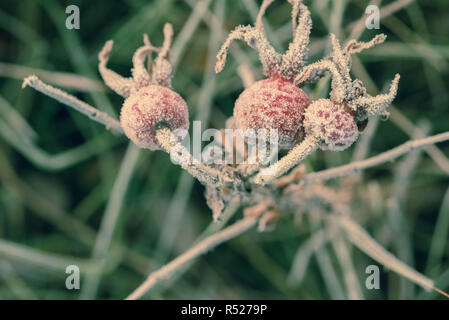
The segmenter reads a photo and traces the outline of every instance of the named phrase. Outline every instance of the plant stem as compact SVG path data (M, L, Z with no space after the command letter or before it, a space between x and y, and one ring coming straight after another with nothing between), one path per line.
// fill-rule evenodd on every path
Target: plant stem
M34 75L32 75L26 78L25 77L22 87L23 89L27 86L33 87L36 90L45 94L66 105L71 107L80 112L88 116L89 118L106 126L107 129L112 129L120 133L123 133L123 131L119 122L119 121L113 118L107 114L95 108L71 95L59 89L53 87L43 82Z
M376 261L380 263L389 269L394 271L400 275L407 278L417 284L428 290L432 289L449 298L448 294L439 289L434 287L434 282L430 279L410 267L398 259L380 245L364 230L355 222L348 217L344 216L341 216L334 219L338 224L346 233L350 242Z
M368 158L364 160L350 163L346 165L311 173L304 176L301 180L307 182L316 182L323 181L355 173L360 171L395 159L402 155L407 153L415 149L422 148L425 146L436 143L443 142L449 140L449 132L443 133L428 137L409 141L397 147L373 157Z
M247 217L206 238L164 266L150 274L145 281L126 298L128 300L133 300L138 299L144 295L149 290L162 281L171 277L186 264L189 262L211 250L220 244L241 234L250 229L256 225L257 219L252 217Z
M156 137L159 143L165 151L171 155L172 159L176 161L181 167L204 184L220 185L227 184L232 184L233 180L229 177L226 176L220 171L203 164L191 155L189 151L177 141L169 128L164 127L157 130Z
M304 140L276 163L260 171L254 178L254 183L263 185L268 183L274 180L279 177L298 164L303 160L310 154L318 148L319 138L312 135L308 135L310 136L306 136Z

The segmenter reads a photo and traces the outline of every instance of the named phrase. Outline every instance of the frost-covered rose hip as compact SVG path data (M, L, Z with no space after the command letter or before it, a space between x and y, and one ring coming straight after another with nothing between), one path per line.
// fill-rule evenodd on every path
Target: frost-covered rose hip
M125 134L139 147L155 150L160 148L155 136L155 127L160 124L169 127L172 131L178 129L189 130L188 108L186 103L182 97L172 90L166 87L157 85L149 85L142 88L138 91L130 95L125 101L121 110L120 121Z
M268 78L256 82L244 90L236 101L234 109L234 116L236 128L243 130L254 129L258 134L262 128L269 135L271 130L277 130L280 148L291 148L302 138L303 132L302 124L304 111L311 102L306 93L301 89L293 84L294 79L304 66L304 61L307 51L311 26L310 12L299 0L291 1L293 5L293 24L294 36L287 52L282 55L276 52L269 43L263 30L262 17L267 7L274 0L265 0L262 4L254 27L250 26L239 26L230 34L217 55L216 73L220 72L225 64L228 50L231 43L234 39L243 40L258 51L260 60L263 66L264 73ZM297 20L299 8L301 13Z
M273 77L256 82L241 93L235 104L234 111L234 116L236 127L243 130L252 129L265 129L267 130L274 129L278 131L279 145L282 148L289 148L297 142L302 136L301 124L303 120L304 109L312 102L308 96L299 88L295 86L289 81L279 78L273 78Z
M164 42L162 48L156 48L151 45L147 36L143 37L145 44L136 51L133 58L132 78L124 78L106 67L109 53L112 48L112 41L108 41L99 55L100 62L99 70L106 84L115 91L126 98L121 110L120 121L121 127L128 138L138 146L152 150L162 149L156 137L157 128L163 126L168 128L172 131L179 129L188 130L189 126L187 105L183 98L170 88L171 82L172 67L166 58L169 50L173 31L170 24L166 24L164 28ZM159 53L153 64L151 77L144 65L146 56L150 61L152 50Z
M347 108L343 105L334 103L328 99L320 99L313 102L307 109L304 115L304 128L306 135L312 135L321 138L320 148L324 150L339 151L346 149L354 143L358 136L358 128L353 117Z
M254 178L254 182L262 185L270 182L285 173L304 159L318 148L335 151L345 150L355 142L359 134L359 129L362 129L370 117L381 115L388 115L386 109L396 95L400 75L396 75L387 93L371 96L367 92L362 82L358 79L352 80L350 76L351 54L355 53L385 41L385 35L378 35L368 42L349 41L343 50L334 34L330 35L333 47L333 54L328 58L309 65L295 78L294 83L300 85L328 72L332 75L330 99L319 99L308 106L305 112L303 124L305 134L303 140L286 155L276 163L260 171Z
M119 94L126 98L122 107L120 118L120 127L130 140L140 147L152 150L162 149L170 154L172 161L177 163L185 170L204 184L219 187L228 186L232 181L231 177L216 169L202 163L192 156L188 150L179 141L183 134L175 131L180 129L185 130L189 128L187 104L182 97L171 89L172 66L167 59L173 33L172 26L167 23L164 27L164 41L162 47L158 48L152 46L147 35L144 36L144 45L135 52L133 58L132 78L124 78L106 67L109 53L112 48L112 41L108 41L99 55L99 70L106 84ZM148 64L151 68L151 77L144 63L148 57ZM158 52L156 59L152 61L152 51Z

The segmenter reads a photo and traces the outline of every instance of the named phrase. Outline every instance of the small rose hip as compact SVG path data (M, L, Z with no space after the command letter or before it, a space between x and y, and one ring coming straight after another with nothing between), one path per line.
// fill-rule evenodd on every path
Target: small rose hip
M189 130L188 108L186 103L181 96L169 88L157 85L149 85L144 87L132 94L125 100L121 110L120 121L125 134L139 147L155 150L160 149L156 136L155 127L162 124L167 126L173 131L177 129Z
M353 117L349 111L344 105L335 103L328 99L320 99L313 102L307 109L304 115L304 128L307 135L311 135L320 138L320 148L324 150L341 151L352 145L356 140L359 134L357 125Z
M108 41L99 55L99 70L106 84L119 94L126 98L122 107L120 118L120 124L126 136L138 146L152 150L162 149L156 137L156 129L162 126L167 127L172 131L179 129L188 130L189 126L187 104L179 94L170 89L172 72L172 67L166 58L170 47L173 33L171 24L165 24L164 29L164 42L162 48L156 48L151 45L148 36L144 36L145 45L141 47L134 53L133 60L132 78L124 78L106 67L109 54L112 48L112 41ZM153 50L159 53L153 64L151 77L144 63L147 56L150 61Z
M261 170L253 179L254 183L263 185L273 181L298 164L318 148L327 150L340 151L346 149L356 141L360 131L364 129L370 117L389 115L386 109L396 96L400 75L396 74L388 92L374 96L369 95L361 80L352 80L350 75L351 55L385 41L385 35L378 35L368 42L359 42L352 40L342 49L335 35L330 35L333 47L333 52L331 56L307 66L294 80L294 84L301 85L320 76L326 72L330 72L332 76L330 99L320 99L312 103L305 111L303 124L305 133L304 139L287 154L274 164Z

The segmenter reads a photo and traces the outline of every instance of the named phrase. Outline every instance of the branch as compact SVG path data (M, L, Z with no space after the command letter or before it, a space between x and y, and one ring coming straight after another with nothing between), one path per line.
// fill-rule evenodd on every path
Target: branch
M162 281L171 277L186 264L224 242L238 236L256 225L258 219L251 217L247 217L206 238L187 251L182 254L164 266L150 274L145 281L126 298L126 300L135 300L140 298L149 290Z
M203 183L211 185L223 185L232 184L233 180L222 173L222 171L212 168L202 163L192 156L186 148L179 143L169 128L164 127L156 130L156 138L163 149L173 157L173 160L176 160L181 167Z
M303 160L318 148L319 139L313 135L308 135L303 141L288 152L288 154L283 157L277 162L270 166L261 170L254 178L254 183L257 184L264 185L271 182L284 174Z
M306 175L300 180L307 182L314 182L323 181L355 173L362 170L393 160L404 154L416 149L422 148L428 145L446 141L449 140L449 131L422 139L412 140L390 150L373 157L361 161L353 162L349 164L333 168L312 173Z
M106 88L102 82L82 76L64 72L55 72L19 65L0 62L0 77L4 77L22 80L31 74L35 74L45 81L60 86L88 92L95 91L105 91Z
M106 268L108 256L112 253L111 244L120 218L120 214L124 205L126 192L136 168L140 153L140 149L131 142L128 147L119 169L112 188L111 194L107 203L95 241L92 252L91 260L98 261L100 272L94 275L86 276L80 296L81 299L95 299L103 273Z
M27 86L33 87L34 89L47 95L64 104L73 108L89 117L89 118L106 126L107 129L112 129L120 133L123 133L123 131L119 122L119 121L113 118L107 114L95 108L71 95L59 89L53 87L43 82L35 75L32 75L26 78L25 77L22 87L23 89Z
M449 298L449 295L441 290L435 287L433 281L410 267L398 259L380 245L364 230L356 223L348 217L342 216L334 218L334 219L338 224L346 233L350 242L373 259L402 276L407 278L415 283L428 290L431 289Z

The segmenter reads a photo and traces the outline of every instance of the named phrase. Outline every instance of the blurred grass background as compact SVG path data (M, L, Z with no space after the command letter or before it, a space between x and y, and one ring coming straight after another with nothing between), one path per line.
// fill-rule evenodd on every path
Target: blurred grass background
M115 41L109 66L123 75L130 75L132 53L142 44L142 33L148 33L153 44L161 45L163 23L172 22L176 37L171 52L176 68L172 86L188 101L191 120L203 120L203 127L222 128L243 86L237 72L238 63L249 63L256 77L261 78L261 66L254 51L239 43L233 45L233 54L222 74L214 74L215 55L227 32L237 25L253 23L260 1L252 0L218 0L26 1L2 0L0 8L0 299L70 299L87 298L120 299L128 295L149 273L189 248L211 222L211 214L203 197L204 187L170 162L168 155L162 152L139 151L123 137L116 136L76 112L29 88L21 90L21 79L34 72L44 80L115 116L119 114L122 99L104 86L97 71L97 54L108 39ZM362 18L369 0L305 1L312 13L313 23L310 62L323 57L329 48L327 34L334 31L342 40L361 31L361 40L367 40L380 31L388 35L387 43L360 54L353 62L353 74L364 81L372 95L386 87L396 72L401 74L400 88L390 120L373 127L373 139L366 154L373 155L406 141L417 132L416 127L429 126L429 134L449 131L449 60L449 1L371 1L386 9L398 9L381 20L381 30L357 29L357 21ZM169 299L320 299L347 298L342 272L332 246L328 244L312 252L304 280L298 285L289 285L286 278L299 271L292 267L297 253L316 231L308 224L295 223L287 216L272 233L249 232L225 244L198 260L180 277L147 294L146 298ZM449 154L449 143L430 149L408 167L401 160L365 171L362 183L367 191L365 204L352 208L365 227L380 243L420 271L433 278L442 289L449 290L449 249L447 245L449 221L449 162L443 153ZM416 289L382 267L381 290L367 290L364 286L366 266L375 263L358 250L351 250L352 260L366 299L440 298ZM277 50L285 50L291 37L290 5L285 1L277 1L268 9L266 19L268 36ZM340 153L318 152L308 164L317 170L351 161L355 147ZM77 264L81 270L81 290L68 291L65 287L65 266ZM72 3L80 7L81 26L80 30L66 30L64 9ZM313 97L326 96L328 81L306 88ZM397 188L402 192L399 216L390 214ZM406 167L401 180L400 166ZM235 205L236 217L242 214Z

